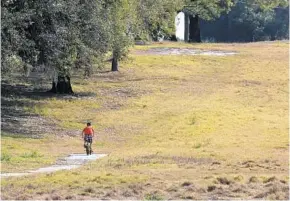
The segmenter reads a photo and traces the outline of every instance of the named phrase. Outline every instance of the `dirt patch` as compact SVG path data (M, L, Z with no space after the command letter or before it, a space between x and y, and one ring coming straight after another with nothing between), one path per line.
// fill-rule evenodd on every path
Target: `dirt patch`
M139 50L135 51L135 54L140 55L197 55L216 56L227 56L234 55L238 54L235 52L231 52L212 50L205 50L186 48L172 48L168 47L170 48L153 48L146 50Z

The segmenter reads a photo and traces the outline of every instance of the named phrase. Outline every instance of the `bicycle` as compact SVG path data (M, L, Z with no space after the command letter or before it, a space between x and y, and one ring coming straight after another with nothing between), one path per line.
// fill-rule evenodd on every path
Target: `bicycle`
M93 151L92 150L92 140L90 140L86 138L83 140L85 141L84 144L84 148L86 149L86 153L87 155L91 155Z

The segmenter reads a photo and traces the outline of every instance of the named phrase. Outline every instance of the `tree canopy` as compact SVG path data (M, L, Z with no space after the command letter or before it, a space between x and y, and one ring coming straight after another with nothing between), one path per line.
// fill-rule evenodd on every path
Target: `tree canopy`
M283 0L271 1L262 0L258 1L235 1L235 5L231 9L231 11L227 14L223 14L220 18L215 21L201 21L202 32L203 38L206 39L206 38L213 39L217 41L229 42L234 41L249 41L272 40L284 39L288 38L289 32L289 13L288 2ZM215 30L214 32L211 30Z
M223 12L228 12L230 9L234 4L235 3L231 0L184 0L184 10L193 15L199 15L200 18L208 20L219 17Z
M100 1L90 0L67 1L63 0L53 1L55 0L45 1L2 1L2 57L2 70L7 73L11 68L10 61L15 60L26 65L31 65L36 68L38 64L43 64L49 69L57 71L58 75L69 75L71 68L78 62L85 66L91 64L93 56L98 56L104 54L108 49L108 33L107 29L104 25L105 18L102 5Z
M160 1L146 0L76 0L72 1L58 0L23 1L19 0L5 0L1 2L2 8L2 25L1 29L2 43L2 71L4 74L17 70L22 70L27 67L36 68L40 65L44 65L47 70L55 72L56 76L70 76L72 68L83 68L88 75L92 67L92 63L100 62L105 54L112 51L114 59L119 60L125 56L129 46L133 44L135 38L147 38L147 36L155 37L159 31L171 35L174 31L174 17L177 5L173 0Z

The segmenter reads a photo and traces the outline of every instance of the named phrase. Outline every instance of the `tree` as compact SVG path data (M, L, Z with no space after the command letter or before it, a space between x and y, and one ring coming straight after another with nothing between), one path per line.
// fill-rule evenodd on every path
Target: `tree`
M258 3L252 1L242 2L237 1L235 5L232 8L228 15L222 15L218 20L206 22L207 21L202 21L202 25L203 31L202 30L203 37L213 38L217 41L228 42L238 41L242 42L247 41L274 40L279 39L288 38L289 20L289 13L288 8L282 7L279 5L287 6L287 4L278 3L274 4L262 4L261 5L262 1L258 1ZM280 7L272 7L277 5Z
M153 38L159 35L160 31L164 35L170 35L174 29L174 16L180 0L176 1L172 0L159 1L151 0L76 0L72 1L60 0L32 0L28 1L18 0L1 0L2 10L2 25L1 29L2 43L2 72L7 73L25 69L36 68L41 65L49 72L53 72L52 79L52 87L50 92L59 93L73 93L71 82L72 73L74 69L84 69L86 77L90 75L94 63L100 63L108 52L112 52L112 71L118 71L118 61L125 57L129 48L133 43L135 38L142 37L145 35L149 35Z
M289 21L289 14L287 15L289 9L282 9L290 5L287 0L260 0L254 1L252 0L242 4L237 3L238 16L234 19L238 25L241 24L247 28L248 32L251 37L250 41L267 40L273 40L277 39L279 34L284 32L284 37L288 37ZM287 12L281 12L280 8L281 9ZM279 23L284 22L283 25ZM277 25L280 25L278 29Z
M267 24L264 30L265 34L269 35L269 38L272 40L278 40L285 39L289 39L289 7L283 8L279 7L281 8L274 8L275 14L273 21Z
M160 37L164 36L168 37L171 36L175 29L174 24L174 20L175 14L178 8L178 1L170 0L159 1L151 0L112 0L106 2L106 6L108 13L108 22L111 28L111 37L110 37L112 53L112 71L118 71L118 61L126 57L129 47L134 44L134 39L139 38L147 40L151 39L156 40Z
M2 6L2 22L4 26L1 27L2 31L2 59L2 70L7 73L11 68L12 64L16 62L23 66L32 65L35 69L39 64L43 64L49 70L54 72L51 92L60 93L73 93L70 81L73 67L81 67L89 70L94 57L101 57L107 52L109 47L108 36L108 29L106 26L103 6L102 1L88 0L64 1L66 0L32 1L8 0L1 2Z
M126 57L128 52L128 48L133 45L134 39L134 35L136 32L136 1L130 0L115 0L117 1L107 2L106 6L107 10L107 18L110 29L110 45L112 53L112 66L111 71L118 71L118 61Z
M170 38L174 34L175 30L175 17L177 11L182 9L183 3L182 5L182 0L165 0L161 1L149 0L140 0L137 9L138 13L137 13L139 21L139 26L140 30L138 34L139 38L145 40L152 40L156 41L161 38Z
M14 1L2 0L1 3L1 59L1 66L2 74L5 75L17 71L22 71L28 64L32 65L36 63L36 58L39 52L35 48L36 44L31 37L30 38L28 32L28 27L32 25L31 19L34 11L28 9L28 5L21 1Z
M236 12L232 15L233 25L235 30L235 27L243 33L245 34L245 36L240 38L243 38L247 40L245 41L256 41L262 39L264 34L264 29L266 25L274 19L274 11L272 10L264 10L260 9L258 5L250 5L250 6L246 4L237 4L237 6L235 10Z
M104 10L100 1L90 0L86 0L72 1L68 2L63 0L64 1L54 1L52 4L53 8L45 9L51 22L46 29L46 33L41 35L42 42L41 46L45 52L45 54L48 59L45 63L53 67L57 75L57 79L53 80L51 92L68 93L72 93L70 82L71 72L73 67L83 67L88 75L91 68L92 62L94 57L102 57L107 51L109 47L108 44L108 29L105 23L105 17L103 13Z
M259 7L260 9L265 10L271 10L277 7L284 7L284 8L288 6L289 6L289 1L287 0L249 0L243 3L246 3L248 5L255 5ZM238 3L238 1L235 1L235 3Z

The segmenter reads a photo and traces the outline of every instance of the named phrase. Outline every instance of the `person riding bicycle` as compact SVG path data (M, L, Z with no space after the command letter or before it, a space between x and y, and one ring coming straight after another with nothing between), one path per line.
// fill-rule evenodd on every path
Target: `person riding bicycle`
M92 143L92 142L94 135L94 131L93 127L92 127L90 122L88 122L86 127L83 129L82 133L82 137L84 140L84 147L86 147L86 142L90 143L91 145Z

